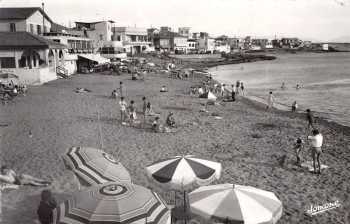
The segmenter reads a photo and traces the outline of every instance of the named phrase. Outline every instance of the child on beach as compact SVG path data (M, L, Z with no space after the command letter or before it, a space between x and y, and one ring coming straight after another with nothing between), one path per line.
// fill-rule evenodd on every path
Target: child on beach
M301 166L301 161L300 154L302 150L304 147L304 142L301 138L297 138L294 144L294 147L296 155L297 160L296 164L299 166Z
M129 116L131 125L132 124L133 124L137 118L136 115L136 110L133 99L130 103L129 107L128 108Z
M20 185L43 186L49 186L51 183L42 179L31 176L26 174L18 174L13 170L4 165L4 166L1 167L0 172L0 182L3 182L11 184Z
M121 123L123 124L125 122L127 114L126 112L127 104L124 99L124 97L121 97L121 99L119 103L120 107L121 119Z
M275 99L275 98L272 92L270 90L269 95L267 101L267 109L273 108L274 103Z
M38 218L41 224L52 224L53 222L53 210L57 207L57 203L55 198L52 195L51 191L49 190L43 190L41 194L41 200L39 206L37 210Z
M321 149L323 142L323 137L321 133L316 129L315 128L312 132L312 136L308 136L308 140L310 141L311 145L311 150L313 161L314 173L316 173L320 174L321 172L321 168L320 157L322 153L322 147ZM317 159L318 168L319 168L317 173L316 165L316 161Z
M166 124L170 127L175 127L175 117L174 119L173 114L174 113L170 112L167 117L166 122Z

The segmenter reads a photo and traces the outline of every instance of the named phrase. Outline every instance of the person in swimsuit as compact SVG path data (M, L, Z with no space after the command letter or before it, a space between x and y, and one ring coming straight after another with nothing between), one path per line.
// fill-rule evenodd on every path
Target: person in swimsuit
M25 174L18 174L13 170L4 165L0 169L0 181L3 182L11 184L20 185L43 186L47 186L51 184L51 182Z

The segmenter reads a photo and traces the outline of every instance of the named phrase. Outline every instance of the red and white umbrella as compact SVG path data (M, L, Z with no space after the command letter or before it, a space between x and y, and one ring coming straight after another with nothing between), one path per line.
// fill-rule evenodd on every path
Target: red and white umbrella
M229 184L220 184L218 185L213 185L200 187L189 194L189 200L191 212L204 218L218 220L225 223L261 224L274 224L279 220L282 215L282 203L273 192L266 191L249 186L245 186Z
M117 182L131 184L131 178L129 173L126 168L111 155L101 150L93 148L85 147L72 147L68 149L66 154L62 156L63 159L66 166L74 172L78 177L86 182L90 185L100 184L108 182L112 182L117 181Z
M54 210L53 213L54 224L142 224L170 224L171 220L170 212L163 200L154 192L144 187L136 185L126 185L114 182L111 182L100 185L93 186L86 190L74 193L72 197L63 203Z

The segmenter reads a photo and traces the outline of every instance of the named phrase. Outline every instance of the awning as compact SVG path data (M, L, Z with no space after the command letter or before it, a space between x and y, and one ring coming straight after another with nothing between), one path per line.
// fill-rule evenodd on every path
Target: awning
M99 64L109 63L110 61L110 60L101 56L97 54L78 54L78 57L80 57L96 62Z

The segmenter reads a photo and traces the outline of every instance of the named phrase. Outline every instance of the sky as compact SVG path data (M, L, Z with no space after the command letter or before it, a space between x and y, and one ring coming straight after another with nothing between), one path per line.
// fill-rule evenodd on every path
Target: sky
M347 39L350 43L350 0L130 0L23 0L0 0L0 7L23 7L40 6L44 1L46 13L56 22L68 26L76 21L114 20L117 26L134 26L147 28L152 27L169 26L176 30L182 26L191 27L191 32L207 32L212 36L224 35L242 37L249 35L253 37L296 37L316 41L330 41L338 39Z

